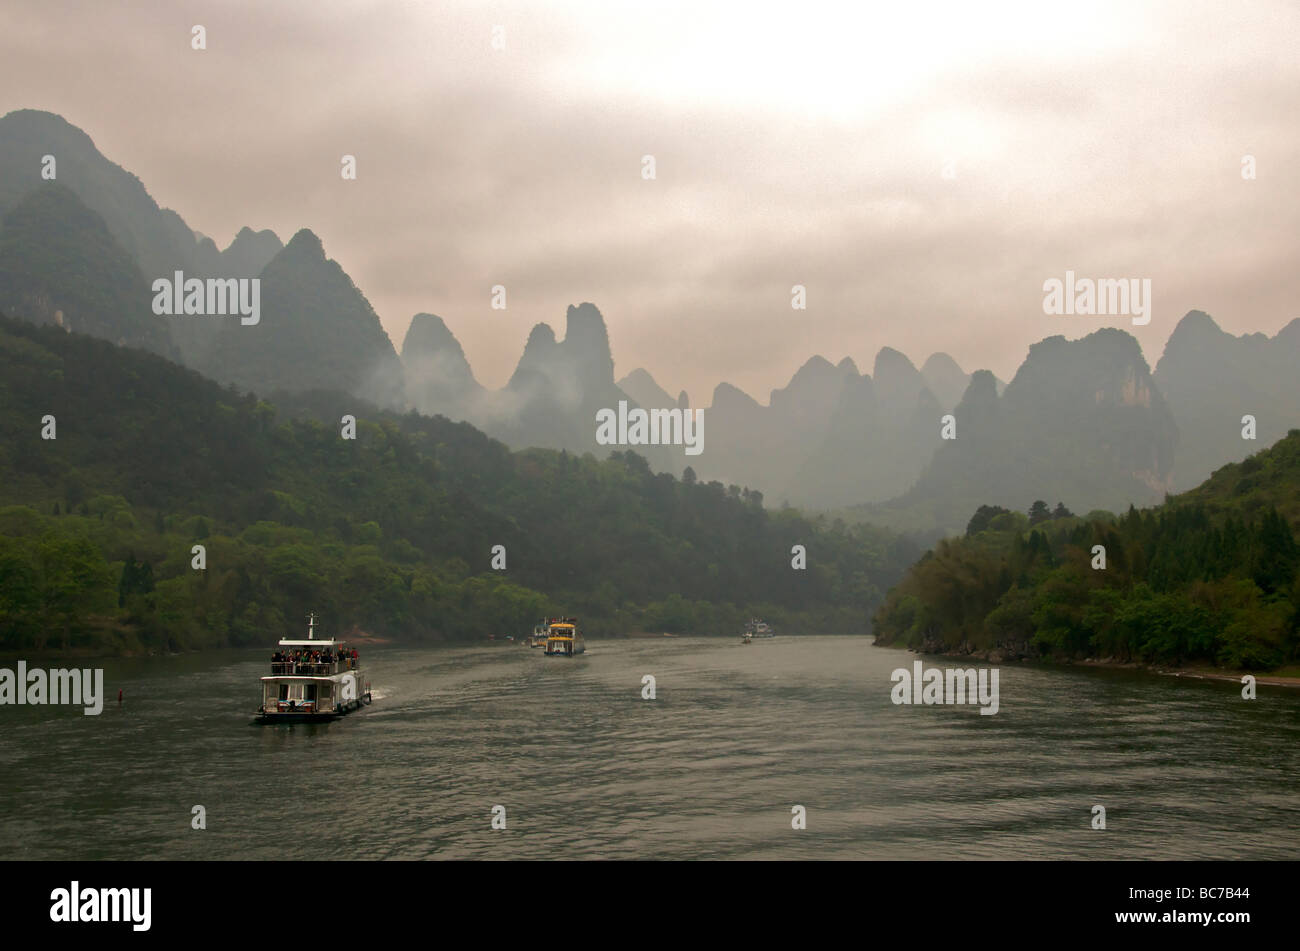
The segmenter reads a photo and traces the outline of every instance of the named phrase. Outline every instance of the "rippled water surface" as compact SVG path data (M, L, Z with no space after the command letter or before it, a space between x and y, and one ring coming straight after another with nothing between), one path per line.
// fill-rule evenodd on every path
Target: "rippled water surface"
M787 637L741 645L738 639L674 638L590 642L587 655L565 660L520 646L370 648L364 656L376 703L330 725L251 726L269 650L106 662L106 710L95 718L70 708L0 707L0 857L42 859L589 858L1300 858L1300 691L1266 687L1249 703L1232 683L1193 682L1130 672L1003 666L998 715L981 717L976 706L894 706L889 673L915 656L849 638ZM1093 804L1107 807L1107 830L1090 829ZM206 806L207 830L190 829L193 805ZM807 829L791 829L791 807L807 807ZM657 680L657 699L642 700L642 677ZM506 808L507 830L491 829L492 809Z

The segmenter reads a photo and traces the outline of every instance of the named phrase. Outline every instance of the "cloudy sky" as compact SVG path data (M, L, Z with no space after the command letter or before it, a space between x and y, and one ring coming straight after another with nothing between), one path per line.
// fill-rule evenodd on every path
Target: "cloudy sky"
M868 369L881 346L895 346L919 364L937 349L1009 379L1032 342L1057 332L1076 338L1105 323L1134 331L1153 366L1173 325L1190 308L1206 309L1229 331L1274 333L1300 313L1300 108L1300 6L1284 2L1054 3L711 3L703 1L491 3L295 0L112 3L7 0L0 14L0 113L23 107L55 111L87 132L106 156L139 176L156 200L225 247L240 228L313 229L373 304L397 347L416 311L443 315L485 385L504 384L534 323L548 321L562 336L565 306L591 300L608 319L618 375L643 365L671 393L685 387L699 406L724 379L765 401L814 352ZM1042 282L1072 269L1080 276L1151 278L1152 322L1044 315ZM341 179L342 155L357 156L357 181ZM490 308L492 285L507 286L508 309ZM791 310L793 284L807 286L807 310ZM193 25L206 27L207 50L190 49ZM644 155L654 156L656 178L642 178ZM1242 178L1245 155L1254 156L1256 179Z

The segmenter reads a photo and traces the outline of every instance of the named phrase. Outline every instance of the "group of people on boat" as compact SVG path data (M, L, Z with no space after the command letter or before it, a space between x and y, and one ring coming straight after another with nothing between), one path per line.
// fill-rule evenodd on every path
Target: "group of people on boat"
M272 662L276 664L291 664L296 667L302 665L332 665L337 660L344 669L352 669L358 665L359 655L357 650L339 649L337 653L329 648L322 650L296 649L292 651L277 650L273 653Z

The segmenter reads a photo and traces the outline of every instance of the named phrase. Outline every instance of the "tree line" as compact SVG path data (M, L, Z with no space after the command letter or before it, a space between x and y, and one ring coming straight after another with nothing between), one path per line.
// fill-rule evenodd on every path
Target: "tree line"
M964 537L945 539L926 553L888 594L874 618L878 641L939 653L979 652L1008 657L1097 658L1168 664L1198 662L1252 670L1272 669L1300 661L1300 552L1293 523L1283 512L1294 513L1300 489L1300 431L1295 431L1271 449L1219 471L1206 485L1155 508L1118 515L1100 511L1077 518L1062 506L1049 513L1046 502L1036 501L1027 515L983 505L972 518Z

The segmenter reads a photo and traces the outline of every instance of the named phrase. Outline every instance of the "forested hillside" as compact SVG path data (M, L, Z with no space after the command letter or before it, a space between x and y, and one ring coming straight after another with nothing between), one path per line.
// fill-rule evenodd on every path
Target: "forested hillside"
M882 530L810 520L795 511L767 512L756 492L655 473L632 452L602 461L544 449L513 453L465 423L381 412L343 394L325 392L288 396L283 407L221 386L159 357L58 329L0 317L0 648L75 647L128 650L271 642L317 611L327 632L354 628L397 638L462 638L522 632L544 612L578 613L596 636L640 629L732 634L749 614L761 614L787 631L863 633L872 609L918 552ZM793 545L807 547L808 569L791 568ZM357 417L356 440L343 439L340 418ZM505 546L506 570L492 570L492 548ZM193 568L194 545L205 547L206 569Z
M1206 483L1155 508L1114 516L1100 511L1079 519L1060 509L1056 518L1039 502L1030 517L986 506L974 515L964 537L946 540L924 555L888 597L874 619L878 641L936 652L986 652L991 656L1097 657L1171 664L1205 662L1241 669L1270 669L1300 660L1297 607L1300 603L1300 550L1294 533L1300 518L1300 430L1295 430L1271 448L1217 471Z

